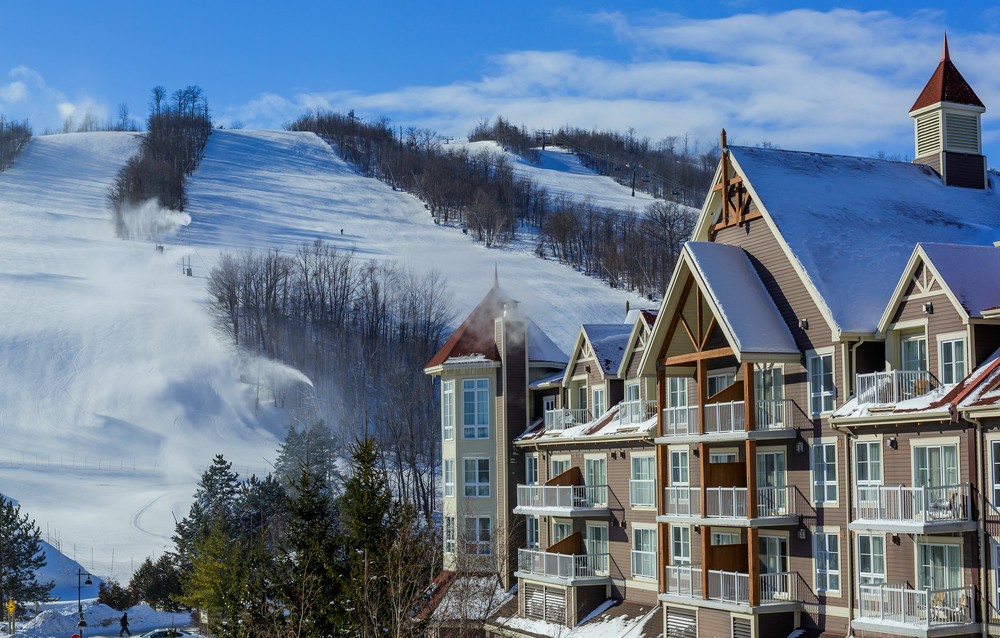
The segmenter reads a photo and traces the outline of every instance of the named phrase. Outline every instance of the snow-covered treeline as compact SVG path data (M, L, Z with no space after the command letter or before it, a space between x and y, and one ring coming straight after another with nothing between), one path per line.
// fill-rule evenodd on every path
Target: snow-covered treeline
M210 307L220 328L239 348L293 365L310 377L315 394L309 397L286 393L272 398L290 408L300 408L304 419L322 419L333 428L335 438L348 442L361 431L367 414L369 431L376 435L391 467L394 491L429 515L433 508L438 457L438 407L434 381L422 373L424 365L443 344L453 318L450 299L439 273L418 274L393 264L358 260L352 254L318 242L302 246L294 256L273 251L224 253L211 273L209 284Z
M25 120L20 122L7 120L0 114L0 172L11 165L31 139L32 131L29 122Z

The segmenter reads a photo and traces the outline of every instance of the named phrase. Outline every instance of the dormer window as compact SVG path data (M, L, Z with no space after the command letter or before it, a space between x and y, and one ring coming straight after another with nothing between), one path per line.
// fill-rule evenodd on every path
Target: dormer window
M941 342L941 375L942 383L946 385L952 385L957 383L965 377L964 339L956 339Z
M903 338L901 343L902 347L902 369L905 371L923 371L927 370L926 336L921 335Z

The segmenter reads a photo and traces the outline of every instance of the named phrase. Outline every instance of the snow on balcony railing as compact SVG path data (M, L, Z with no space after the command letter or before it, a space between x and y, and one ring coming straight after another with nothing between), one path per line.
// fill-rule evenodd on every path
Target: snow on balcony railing
M791 428L792 424L794 402L789 399L777 399L775 400L756 400L755 405L755 430L775 430Z
M637 424L652 418L656 416L656 401L634 400L632 401L623 401L619 403L619 408L618 417L621 424Z
M745 605L749 605L749 574L711 570L708 573L708 598L725 602Z
M665 487L665 507L664 512L667 515L682 516L691 516L698 517L700 514L700 488L696 487L691 487L682 486L678 487Z
M789 516L795 514L795 489L793 485L772 487L757 487L757 517L763 517Z
M856 375L856 391L859 405L895 405L901 401L910 399L926 394L930 391L930 379L928 371L904 371L894 370Z
M701 599L702 595L702 570L700 565L667 565L665 569L665 593L674 595Z
M723 403L713 403L705 405L705 433L711 433L745 431L744 401L735 401Z
M546 431L559 431L589 422L591 419L590 413L588 409L564 409L546 410L544 416L544 425Z
M528 574L568 580L575 579L598 578L606 578L609 574L610 554L600 554L568 555L551 553L543 551L521 548L518 552L518 571Z
M697 406L681 406L679 407L670 407L663 409L663 436L677 436L698 433L698 410Z
M655 480L651 479L630 479L630 503L632 507L655 507Z
M747 518L747 487L708 487L706 491L706 517L737 518Z
M857 520L909 523L933 523L951 521L970 521L970 487L968 483L959 485L927 487L881 486L857 486Z
M861 585L859 591L859 618L874 621L880 624L927 628L942 625L971 624L975 623L972 605L973 585L958 588L914 590L907 589L904 582Z
M608 507L608 485L556 486L528 485L517 485L517 506L528 508L554 508L567 509L604 508Z

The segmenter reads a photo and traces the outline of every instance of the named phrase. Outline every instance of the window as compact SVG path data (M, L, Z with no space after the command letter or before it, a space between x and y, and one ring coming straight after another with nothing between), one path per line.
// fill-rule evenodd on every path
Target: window
M454 459L444 459L443 464L444 486L444 497L455 497L455 472Z
M738 459L737 453L709 453L709 463L735 463Z
M632 479L630 483L631 506L636 507L655 507L655 457L638 457L632 456Z
M668 379L668 407L687 407L687 378L676 378L672 377Z
M556 410L556 398L553 396L547 396L543 398L543 412L548 412Z
M594 575L608 575L610 562L608 540L608 527L604 525L587 525L587 554L591 555L587 562Z
M816 586L818 591L839 591L839 535L835 533L815 533L816 551Z
M526 485L534 485L538 484L538 457L533 455L526 456Z
M688 454L688 450L673 450L670 454L671 463L670 486L689 486L689 475Z
M709 375L707 381L708 396L710 397L734 383L735 377L734 373L725 373L721 374Z
M586 384L582 384L578 389L578 408L583 410L587 409L588 405L587 396L587 388Z
M552 540L553 544L560 542L567 537L572 534L572 525L569 523L553 522L553 529Z
M814 502L818 503L825 502L837 502L837 481L836 444L818 444L813 446L813 460Z
M993 501L992 505L996 509L1000 508L1000 441L994 441L991 443L992 449L992 467ZM1000 586L1000 580L997 585Z
M788 571L788 540L784 537L760 535L758 541L759 557L761 574L780 574Z
M833 354L809 357L810 407L812 414L834 411L834 399L836 391L834 382L833 361Z
M905 371L923 371L927 370L926 338L922 335L902 339L901 343L902 347L902 369Z
M785 404L783 400L783 372L781 367L773 367L755 369L754 389L756 406L756 425L757 429L779 428L791 425L791 414L785 415Z
M593 458L591 459L585 459L585 485L588 486L585 491L586 496L587 506L592 507L599 507L606 506L607 502L607 491L606 458Z
M877 441L869 441L856 443L856 471L857 485L864 486L880 485L882 480L880 443Z
M491 519L487 515L486 517L466 517L466 553L476 555L491 555Z
M444 381L442 384L442 413L443 435L443 440L454 440L454 381Z
M489 379L468 379L463 381L463 437L467 439L484 438L489 438Z
M917 487L926 487L949 486L957 485L958 481L957 460L957 445L944 445L942 446L914 446L914 453L915 459L914 463L916 474L915 478Z
M711 534L711 545L715 546L728 545L736 545L741 544L741 538L739 533L719 532L713 532Z
M605 390L603 388L593 390L593 410L592 412L594 419L604 414L605 410Z
M672 552L672 565L689 565L691 561L690 558L690 528L686 526L671 526Z
M538 548L539 544L539 520L537 516L529 515L526 518L526 543L528 548Z
M490 497L490 464L489 459L464 459L464 495L468 497Z
M656 530L645 528L633 528L632 566L632 576L652 579L656 577Z
M444 519L444 539L445 543L444 550L446 554L454 554L456 550L456 521L454 516L446 516Z
M919 543L918 548L918 571L917 588L936 590L958 588L962 587L961 578L961 555L960 546L956 544L929 544Z
M640 400L640 389L638 383L630 383L626 385L626 401L636 401Z
M858 542L858 561L859 581L861 585L885 582L885 564L884 535L868 535L860 534L857 536Z
M955 384L962 380L965 376L964 345L964 339L958 339L941 342L941 368L942 382L947 385Z
M566 471L570 468L570 459L552 459L552 477L556 477Z

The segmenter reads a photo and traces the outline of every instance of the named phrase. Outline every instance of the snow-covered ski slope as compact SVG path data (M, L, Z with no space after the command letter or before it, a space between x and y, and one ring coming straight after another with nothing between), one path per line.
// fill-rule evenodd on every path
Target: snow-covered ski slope
M501 284L564 350L569 350L580 324L622 321L626 299L641 301L559 264L538 259L525 248L512 250L484 249L454 228L437 227L418 199L356 174L313 134L275 131L215 131L188 189L191 224L168 238L161 254L151 242L114 239L103 197L117 170L138 147L137 136L124 132L35 137L13 167L0 174L0 394L0 492L16 499L40 523L45 538L59 536L63 553L104 577L128 578L132 562L168 549L175 519L185 515L198 478L215 453L224 453L240 472L265 473L283 434L284 414L253 409L251 388L241 383L231 347L217 336L204 309L206 276L222 250L277 247L288 251L319 238L369 258L393 259L418 269L436 268L446 275L460 319L487 293L497 263ZM183 257L191 257L194 277L180 274Z

